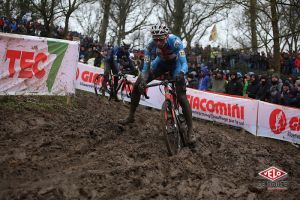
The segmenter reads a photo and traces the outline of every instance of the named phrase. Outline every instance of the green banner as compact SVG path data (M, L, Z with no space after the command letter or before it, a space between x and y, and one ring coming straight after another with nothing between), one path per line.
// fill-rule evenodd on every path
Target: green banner
M53 85L60 67L63 59L65 55L66 51L68 47L68 43L59 42L55 41L47 41L48 45L48 49L49 53L57 55L56 56L56 58L50 70L47 82L48 91L51 92Z

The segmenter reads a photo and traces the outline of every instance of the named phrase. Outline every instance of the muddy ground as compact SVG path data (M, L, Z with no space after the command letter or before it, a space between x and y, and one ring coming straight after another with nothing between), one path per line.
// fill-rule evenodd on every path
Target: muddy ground
M114 102L109 103L104 99L98 99L92 94L78 92L71 105L67 106L65 97L0 97L0 199L100 199L246 199L299 199L300 193L300 150L288 143L266 138L259 138L232 128L200 120L194 120L194 130L197 135L197 142L198 148L193 152L188 149L183 149L178 156L168 157L160 129L160 112L139 107L137 112L136 123L127 127L118 125L117 120L125 116L128 111L128 105ZM288 173L287 183L288 189L284 191L271 191L262 186L265 180L258 176L258 172L275 165Z

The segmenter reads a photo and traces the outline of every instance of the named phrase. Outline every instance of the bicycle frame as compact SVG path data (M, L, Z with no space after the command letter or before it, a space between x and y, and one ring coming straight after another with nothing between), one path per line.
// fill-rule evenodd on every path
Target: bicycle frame
M132 82L127 79L127 75L126 73L123 73L119 74L119 81L116 91L117 89L117 93L121 88L121 96L123 99L123 92L125 89L126 95L129 99L130 98L132 89L133 89L132 86L133 85ZM129 95L128 93L129 90Z

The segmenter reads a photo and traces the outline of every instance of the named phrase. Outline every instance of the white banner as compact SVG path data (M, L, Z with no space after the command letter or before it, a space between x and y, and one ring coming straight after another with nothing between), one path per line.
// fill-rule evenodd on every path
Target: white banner
M76 79L75 85L76 89L80 89L81 90L90 92L95 93L94 86L94 81L98 74L103 74L104 70L101 68L99 68L78 62L77 64Z
M75 93L75 86L74 82L76 73L76 68L79 52L79 43L69 41L20 35L0 33L0 95L26 95L30 94L45 95L62 95Z
M282 106L259 101L258 127L258 136L267 137L281 140L288 141L300 144L300 111L299 109Z
M256 136L257 111L258 107L258 101L249 99L234 97L212 93L192 89L188 89L187 94L188 99L192 108L193 116L199 118L207 120L214 121L242 128L246 130Z
M82 63L78 63L78 66L76 74L76 89L78 89L90 92L95 93L94 86L94 81L98 74L103 74L104 70L103 69L92 66L87 65ZM158 87L152 87L147 90L147 95L151 98L146 100L144 96L141 97L141 99L140 104L143 105L159 109L161 109L161 108L164 98ZM126 101L130 101L130 98L127 97L126 92L126 91L120 91L119 90L118 95L120 99L123 98L125 102ZM127 79L134 84L137 78L133 76L129 75L128 74ZM125 88L127 92L128 95L130 92L129 88ZM99 83L99 87L101 86L102 80L100 80ZM121 92L123 92L123 97L121 97ZM156 82L160 82L155 80L153 83ZM133 88L131 86L131 92Z

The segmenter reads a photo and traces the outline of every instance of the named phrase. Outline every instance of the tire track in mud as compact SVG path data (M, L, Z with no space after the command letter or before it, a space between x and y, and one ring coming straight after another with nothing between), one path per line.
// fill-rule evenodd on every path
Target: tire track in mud
M264 138L257 138L249 134L233 130L226 126L200 120L194 120L194 130L197 134L198 147L194 153L188 149L184 149L176 156L168 157L160 129L159 112L141 107L137 110L136 123L128 126L119 126L116 121L128 113L128 105L114 102L108 103L103 99L98 99L93 95L78 91L71 107L53 98L23 97L16 100L20 104L17 109L11 109L6 102L0 99L0 178L0 199L250 199L296 199L300 194L300 160L299 151L288 143ZM267 191L258 187L263 180L258 176L258 172L273 165L279 167L289 173L288 181L289 185L287 191ZM45 110L35 106L28 106L28 100L38 103L42 101L46 106Z

